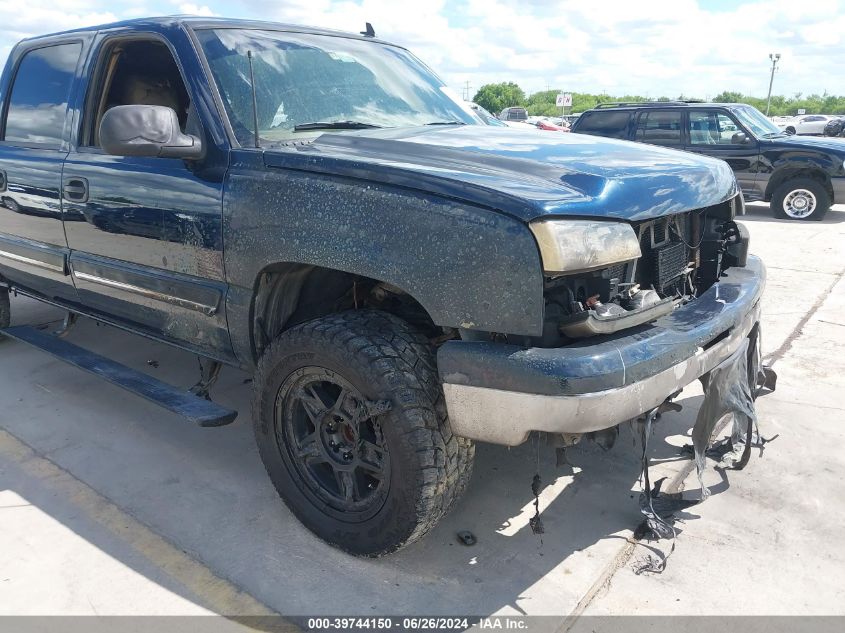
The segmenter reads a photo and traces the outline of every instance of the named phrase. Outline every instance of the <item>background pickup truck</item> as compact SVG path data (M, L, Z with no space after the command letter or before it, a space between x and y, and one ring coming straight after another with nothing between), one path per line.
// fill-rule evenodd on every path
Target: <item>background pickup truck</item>
M653 409L742 348L758 329L765 268L748 253L748 234L733 218L744 211L734 176L723 161L633 143L485 126L410 52L373 38L297 27L227 20L166 18L133 21L24 40L12 50L0 84L0 326L4 335L34 345L207 427L230 423L236 414L206 399L223 363L254 371L253 421L257 443L271 480L298 518L326 541L359 555L383 555L421 537L449 510L469 483L476 440L517 445L539 430L571 444L584 434L605 431ZM202 358L202 379L186 392L27 325L9 326L10 290L66 308L68 328L79 314L194 352Z

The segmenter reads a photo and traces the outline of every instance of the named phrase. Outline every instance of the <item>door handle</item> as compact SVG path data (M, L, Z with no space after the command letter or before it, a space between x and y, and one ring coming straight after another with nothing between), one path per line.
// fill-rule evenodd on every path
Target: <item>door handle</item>
M63 188L63 197L68 201L84 203L88 201L88 183L87 179L78 177L69 177L64 179Z

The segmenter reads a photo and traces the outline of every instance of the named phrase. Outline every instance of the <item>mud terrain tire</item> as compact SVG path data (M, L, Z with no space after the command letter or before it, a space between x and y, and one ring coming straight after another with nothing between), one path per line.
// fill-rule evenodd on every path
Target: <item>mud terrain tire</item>
M388 554L423 537L448 512L466 488L471 475L474 453L474 442L452 435L436 367L433 350L426 338L401 319L382 311L365 310L340 313L305 323L284 332L263 353L255 376L252 411L255 435L261 457L277 491L300 521L323 540L352 554L373 557Z

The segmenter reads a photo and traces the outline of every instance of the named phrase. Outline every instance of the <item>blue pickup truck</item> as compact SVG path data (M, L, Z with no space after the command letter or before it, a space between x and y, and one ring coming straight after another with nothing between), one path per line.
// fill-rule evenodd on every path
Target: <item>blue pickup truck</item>
M740 349L758 328L765 269L748 251L748 233L735 219L745 208L727 163L674 150L594 137L485 126L428 68L404 48L362 35L267 23L203 18L163 18L128 21L23 40L11 52L0 83L0 326L3 337L31 344L206 427L231 423L237 414L207 398L224 364L254 372L252 418L261 456L276 488L298 518L323 539L357 555L379 556L421 538L453 505L469 483L476 441L518 446L533 432L545 432L565 443L606 431L659 406ZM78 314L192 352L202 358L200 380L190 389L178 388L74 345L62 337ZM67 310L66 328L54 335L26 325L10 326L9 293L25 295Z

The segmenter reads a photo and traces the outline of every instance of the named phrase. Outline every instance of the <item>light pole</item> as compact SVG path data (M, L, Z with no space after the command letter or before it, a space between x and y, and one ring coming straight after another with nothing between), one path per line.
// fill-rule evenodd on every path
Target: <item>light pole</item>
M768 55L772 63L771 75L767 99L766 117L769 115L771 96L772 91L773 79L777 64L781 56L781 53L776 53Z

